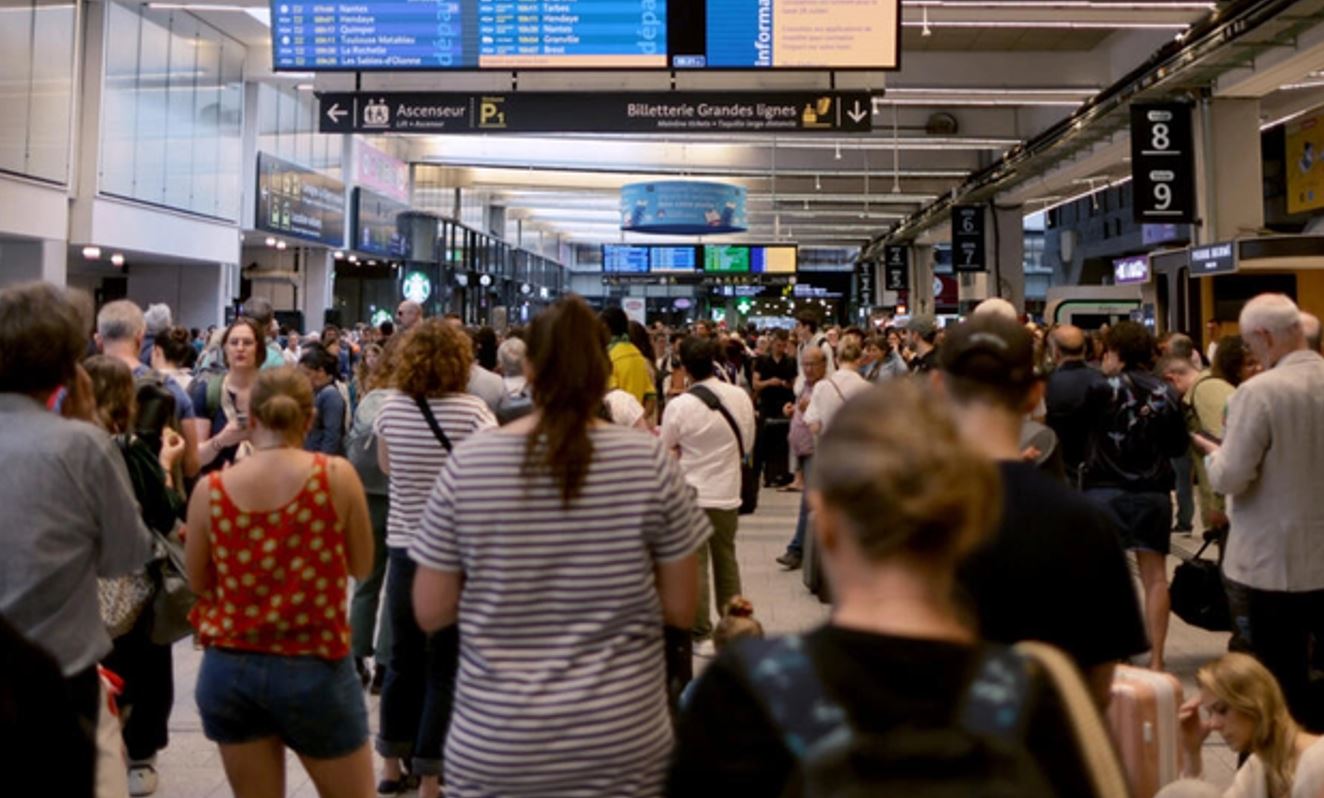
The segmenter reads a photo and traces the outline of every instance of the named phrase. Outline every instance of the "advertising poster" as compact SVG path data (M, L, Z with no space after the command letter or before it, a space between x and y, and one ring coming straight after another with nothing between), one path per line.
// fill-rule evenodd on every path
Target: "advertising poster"
M1317 113L1286 125L1286 136L1285 166L1287 178L1287 213L1299 213L1324 208L1324 165L1320 162L1324 154L1324 113Z

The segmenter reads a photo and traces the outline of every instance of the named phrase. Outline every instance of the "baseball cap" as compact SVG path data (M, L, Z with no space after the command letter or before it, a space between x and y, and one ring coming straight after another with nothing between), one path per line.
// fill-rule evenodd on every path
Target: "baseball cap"
M905 330L915 332L925 337L930 337L937 333L937 327L936 320L931 316L924 316L916 315L906 321Z
M1034 351L1033 338L1027 330L1017 323L996 315L983 315L974 317L948 330L938 356L938 363L941 370L954 376L990 385L1019 386L1027 385L1035 380Z

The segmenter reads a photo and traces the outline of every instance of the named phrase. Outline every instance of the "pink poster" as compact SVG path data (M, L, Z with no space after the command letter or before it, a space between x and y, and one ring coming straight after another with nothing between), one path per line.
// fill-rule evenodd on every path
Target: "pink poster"
M405 203L409 203L409 168L407 164L360 140L356 140L357 163L356 170L356 183L362 187L392 199Z

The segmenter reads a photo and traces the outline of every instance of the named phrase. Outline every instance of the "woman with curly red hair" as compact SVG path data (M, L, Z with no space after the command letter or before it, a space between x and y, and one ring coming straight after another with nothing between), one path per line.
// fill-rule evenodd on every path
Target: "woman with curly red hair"
M402 774L401 759L411 757L411 772L420 777L419 798L438 797L444 743L449 723L459 642L458 629L454 624L430 634L418 627L410 597L416 566L407 553L435 481L449 457L451 449L471 435L498 425L484 401L466 393L473 357L469 337L442 319L427 319L412 327L395 349L394 391L385 399L374 423L380 466L389 477L388 548L386 607L392 630L392 645L381 697L381 717L376 749L384 758L384 774L378 789L381 794L401 793L409 786Z

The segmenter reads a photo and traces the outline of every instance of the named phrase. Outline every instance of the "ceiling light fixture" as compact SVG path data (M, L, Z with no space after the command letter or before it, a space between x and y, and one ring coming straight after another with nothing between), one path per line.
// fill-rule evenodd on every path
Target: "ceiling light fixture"
M85 259L92 260L100 259L103 250L96 246L87 246L82 249L82 254Z
M836 142L835 147L835 159L838 160L842 159L841 146L840 142Z
M924 37L928 37L932 36L932 31L929 24L928 10L928 6L924 6L923 9L922 30L921 35Z
M109 258L112 265L118 268L123 266L125 264L126 260L125 256L121 253L115 253Z
M276 242L275 249L284 251L283 250L287 249L288 245L285 241L281 240Z
M273 237L267 237L265 240L265 245L269 247L274 247L276 244L276 239Z

